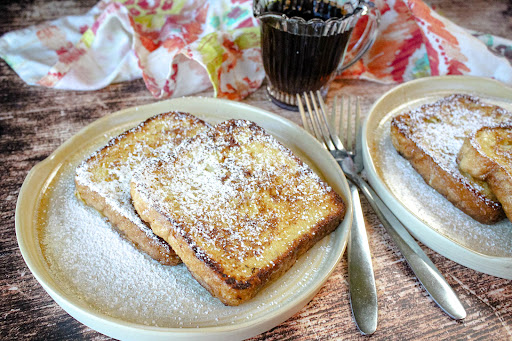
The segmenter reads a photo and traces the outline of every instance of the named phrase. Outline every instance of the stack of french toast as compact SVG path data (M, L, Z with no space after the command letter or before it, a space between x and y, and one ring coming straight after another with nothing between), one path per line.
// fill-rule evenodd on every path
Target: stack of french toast
M176 265L183 262L196 280L225 305L238 305L253 297L266 285L287 271L301 255L340 224L345 215L346 205L339 195L288 149L255 123L243 120L230 120L213 126L188 113L170 112L151 117L137 126L110 140L106 146L94 153L77 167L75 181L78 196L87 204L101 212L121 234L138 249L164 265Z
M512 221L512 113L498 106L485 103L472 95L454 94L431 104L427 104L393 118L391 124L391 136L392 142L397 151L410 162L414 169L422 176L426 183L443 195L455 206L479 222L486 224L492 224L501 220L506 216Z

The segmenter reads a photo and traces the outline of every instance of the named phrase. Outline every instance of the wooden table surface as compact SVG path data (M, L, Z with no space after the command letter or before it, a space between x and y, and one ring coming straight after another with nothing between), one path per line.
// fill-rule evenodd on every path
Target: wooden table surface
M29 86L23 83L4 61L0 61L0 171L2 178L0 193L1 216L0 221L0 339L82 339L103 340L110 339L83 325L70 316L54 302L32 275L22 258L16 239L14 225L16 201L22 183L29 170L82 128L95 120L118 110L155 101L146 89L142 80L112 85L102 90L89 92L61 91ZM371 338L375 340L402 339L434 339L438 340L467 339L512 340L512 282L471 270L452 261L423 246L424 250L457 293L467 311L467 318L461 322L454 321L441 311L422 288L367 203L363 202L365 216L370 226L367 231L372 252L379 300L379 328ZM346 256L338 265L334 273L313 300L297 314L280 325L254 338L254 340L364 339L353 322L348 295ZM463 27L512 38L512 1L457 0L453 1L432 0L428 2L442 14ZM0 3L0 34L65 15L82 14L95 4L94 0L76 2L68 1L21 0L14 3L4 2ZM392 87L363 81L335 81L328 96L338 92L361 96L364 113L377 98ZM249 97L245 102L281 115L300 124L298 113L280 110L268 101L264 91L260 89ZM212 92L208 91L200 95L211 96Z

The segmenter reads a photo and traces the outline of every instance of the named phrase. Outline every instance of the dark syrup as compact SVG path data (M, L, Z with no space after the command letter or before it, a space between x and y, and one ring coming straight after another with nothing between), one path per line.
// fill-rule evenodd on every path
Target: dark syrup
M318 90L328 82L341 61L344 54L351 34L351 30L328 36L322 36L300 35L282 31L270 22L261 22L263 64L269 81L273 87L289 94L299 93L309 90ZM333 17L342 18L345 14L342 9L322 2L312 2L308 5L286 8L283 1L276 1L268 6L267 11L282 13L290 17L301 17L307 20L315 18L326 20Z
M287 1L276 0L267 4L266 12L273 12L285 14L289 18L296 16L308 20L316 18L324 20L327 20L331 18L343 18L347 14L343 8L326 3L322 0L312 1L295 1L295 4L291 4Z

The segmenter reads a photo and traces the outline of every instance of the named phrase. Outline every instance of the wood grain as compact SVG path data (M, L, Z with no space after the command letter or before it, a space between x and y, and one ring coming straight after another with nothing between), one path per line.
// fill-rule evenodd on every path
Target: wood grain
M101 117L117 110L156 101L146 89L142 80L112 85L98 91L85 92L53 90L25 85L5 62L0 61L0 169L2 179L0 194L0 261L0 340L67 340L72 339L105 340L110 339L79 323L58 306L46 293L29 271L23 260L17 244L14 227L16 201L22 182L30 169L83 127ZM363 198L365 216L369 225L368 232L379 298L379 328L371 338L375 340L404 340L427 339L443 340L462 339L512 340L512 282L480 273L455 263L427 248L423 248L460 297L469 315L463 322L455 322L442 312L424 291L370 208ZM297 314L280 325L252 339L254 340L298 340L367 339L357 331L351 314L348 294L346 258L338 264L336 270L313 300ZM512 1L456 0L452 1L430 0L431 4L442 14L462 26L511 38L512 26ZM84 13L95 4L95 0L49 2L41 0L22 0L15 3L1 2L0 34L65 15ZM365 113L377 98L392 87L361 81L335 81L329 94L340 93L360 95ZM264 90L260 89L245 101L250 104L275 112L299 124L300 120L297 113L280 110L268 101ZM207 91L200 95L211 96L213 92Z

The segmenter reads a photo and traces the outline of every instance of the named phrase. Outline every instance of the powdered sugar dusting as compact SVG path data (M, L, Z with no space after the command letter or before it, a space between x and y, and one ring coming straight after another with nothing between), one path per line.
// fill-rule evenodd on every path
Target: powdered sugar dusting
M391 112L375 133L375 140L378 144L375 153L376 166L381 172L380 177L385 183L393 195L412 213L438 233L466 248L485 255L496 257L512 257L512 224L506 219L494 225L487 225L479 223L452 205L449 201L427 184L423 179L412 167L409 162L397 153L391 141L389 132L391 119L402 112ZM465 133L479 128L486 122L487 118L469 119L463 117L468 114L465 110L454 109L452 120L445 127L441 127L439 131L427 128L424 137L429 139L435 147L445 143L448 147L443 152L449 155L441 161L444 166L457 172L461 176L454 164L456 156L463 142L462 137ZM468 123L463 130L455 128L455 124L457 119L465 119ZM434 109L431 105L429 114L435 117ZM499 115L507 113L500 110Z
M471 182L459 172L456 159L465 138L483 126L494 125L501 122L512 120L512 114L501 108L481 102L478 98L466 95L454 94L432 104L425 105L410 112L406 119L408 123L399 118L395 121L398 128L408 134L415 143L429 155L433 157L440 166L462 182L483 192L483 188L476 183Z
M197 256L215 259L211 254L222 254L224 262L231 265L225 272L243 272L250 276L255 270L272 263L275 258L271 253L274 249L268 246L283 243L290 246L302 235L309 233L315 226L337 209L333 203L332 190L306 165L294 157L289 150L259 128L247 121L231 121L219 125L213 130L200 135L178 147L173 156L150 162L138 169L134 174L133 180L137 191L150 206L169 216L175 223L178 234L193 235Z
M105 147L95 152L76 169L76 181L102 196L108 205L135 224L145 233L147 237L157 243L162 243L152 231L140 218L131 204L130 187L130 182L134 168L141 164L144 160L168 154L183 140L193 136L202 130L206 129L208 125L185 113L174 112L157 115L109 141ZM149 138L137 138L138 135L149 135ZM157 140L150 137L158 135Z
M293 268L253 299L237 307L227 307L211 296L189 273L184 264L172 267L162 265L136 250L113 230L110 225L96 210L85 205L75 197L74 174L78 159L65 165L53 181L53 188L48 206L40 209L47 222L41 229L41 246L51 274L57 284L67 296L80 301L94 311L137 324L165 327L204 327L244 323L267 315L278 309L293 296L308 290L317 281L324 276L323 266L332 252L335 238L325 238L316 245L312 251L301 257Z

